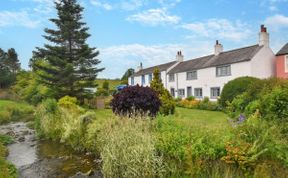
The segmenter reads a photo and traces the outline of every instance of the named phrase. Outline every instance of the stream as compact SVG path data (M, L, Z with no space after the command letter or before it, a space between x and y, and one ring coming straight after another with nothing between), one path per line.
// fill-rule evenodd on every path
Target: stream
M11 136L14 140L13 144L8 145L9 153L7 160L14 164L18 170L20 178L50 178L54 177L60 178L64 177L77 178L99 178L103 177L101 173L101 161L93 156L92 154L75 152L72 148L63 144L56 142L39 140L36 138L35 131L27 127L26 123L22 122L14 123L6 125L0 126L0 134L5 134Z

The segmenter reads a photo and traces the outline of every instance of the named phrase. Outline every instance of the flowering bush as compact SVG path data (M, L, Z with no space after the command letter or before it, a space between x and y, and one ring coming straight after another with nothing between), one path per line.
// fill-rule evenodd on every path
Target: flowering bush
M202 100L196 100L196 99L191 97L183 100L179 100L177 103L178 108L179 107L182 107L191 109L195 109L208 110L215 111L220 110L220 107L219 107L217 102L213 102L209 101L209 97L208 99L206 98L201 101Z

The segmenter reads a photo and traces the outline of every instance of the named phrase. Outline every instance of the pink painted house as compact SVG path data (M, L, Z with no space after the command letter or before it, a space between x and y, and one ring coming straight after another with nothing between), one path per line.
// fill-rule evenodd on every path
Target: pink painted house
M276 55L276 75L279 79L280 78L288 79L288 42Z

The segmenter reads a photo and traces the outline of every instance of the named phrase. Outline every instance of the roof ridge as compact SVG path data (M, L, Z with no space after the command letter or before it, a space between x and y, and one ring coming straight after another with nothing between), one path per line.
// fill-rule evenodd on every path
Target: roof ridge
M239 48L226 51L221 52L219 55L221 55L221 54L235 51L240 50L247 48L250 48L255 46L255 47L260 45L256 44L254 45L252 45ZM199 59L211 56L212 57L216 55L213 54L209 54L211 55L207 55L199 57L193 58L182 62L187 62L193 60Z

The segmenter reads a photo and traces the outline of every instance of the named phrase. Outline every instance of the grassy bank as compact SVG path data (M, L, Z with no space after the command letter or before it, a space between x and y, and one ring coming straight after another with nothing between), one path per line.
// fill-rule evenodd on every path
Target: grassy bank
M13 121L20 121L18 120L28 121L33 119L34 107L30 105L25 103L17 102L6 100L0 100L0 125L3 124Z

